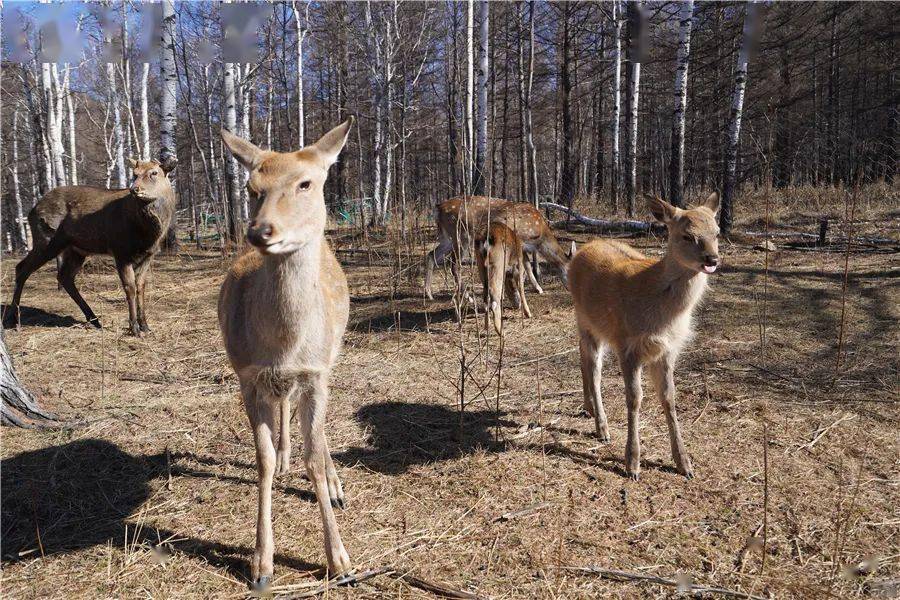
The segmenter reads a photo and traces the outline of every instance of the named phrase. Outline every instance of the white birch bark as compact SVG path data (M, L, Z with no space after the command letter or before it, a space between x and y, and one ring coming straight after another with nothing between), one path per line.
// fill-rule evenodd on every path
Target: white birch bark
M251 65L248 63L241 68L239 64L236 71L241 74L239 87L240 115L240 121L238 129L239 135L245 139L250 139L250 100L252 93L250 77ZM249 220L249 193L247 189L247 184L249 180L249 172L245 169L238 169L240 181L240 187L242 218L245 220Z
M241 216L240 203L240 177L236 160L232 153L226 153L225 162L226 179L228 183L227 187L229 216L229 231L232 239L237 240L240 233L239 221ZM236 69L234 63L225 63L223 79L224 87L224 127L230 132L239 133L237 127L237 108L235 74Z
M466 125L465 158L466 192L472 193L473 172L474 118L474 0L468 0L467 21L467 84L466 107Z
M66 183L62 152L61 134L57 108L56 95L54 90L52 74L53 69L50 63L41 63L43 105L46 125L46 146L49 163L48 167L50 187L61 186Z
M18 108L14 109L11 148L11 167L12 188L16 214L16 228L20 240L23 246L30 247L27 236L26 219L25 220L20 187L18 168L18 127L19 113Z
M614 211L618 209L621 165L620 156L620 130L621 108L621 61L622 55L621 36L622 26L620 0L614 0L612 7L614 42L612 46L612 57L611 61L613 70L612 92L613 96L613 113L611 121L611 149L612 173L611 182L612 206Z
M478 116L476 150L475 158L474 193L482 196L485 192L487 175L485 169L487 146L488 94L489 10L488 0L479 0L479 20L480 18L478 65L478 87L477 91L478 105Z
M640 72L641 65L638 54L639 18L640 0L632 0L628 3L629 23L628 72L626 96L626 128L628 137L626 151L626 213L629 217L633 216L635 208L636 184L636 169L638 129L639 118L638 113L639 106Z
M162 86L161 103L160 142L160 161L165 161L177 158L176 149L176 127L177 123L176 106L176 92L177 80L175 60L174 33L175 19L174 4L173 0L162 0L163 18L161 73Z
M304 93L303 86L304 82L303 69L303 42L308 32L307 28L301 21L300 9L296 0L292 0L292 6L294 19L297 32L297 84L298 106L298 139L300 148L305 145L305 125L304 102ZM306 22L308 22L309 1L306 4Z
M687 77L690 55L690 43L694 5L693 0L687 0L680 5L679 14L679 40L676 61L676 70L674 86L674 98L672 144L670 167L670 202L676 206L682 207L684 203L683 194L683 168L685 145L685 119L687 99Z
M729 233L733 222L733 201L736 185L736 166L741 125L743 106L747 77L750 46L752 39L758 6L756 2L751 1L746 4L741 46L738 54L735 72L731 111L726 148L724 181L720 217L721 230L725 234Z
M65 70L64 85L64 94L68 119L69 170L69 181L71 185L79 185L78 175L77 150L76 139L76 126L74 104L70 84L70 67L67 63Z
M115 67L114 63L106 63L106 69L107 81L109 88L109 95L113 116L114 154L115 180L118 188L123 188L127 187L127 175L125 166L124 151L124 130L122 125L122 121L119 92L117 79L115 75Z
M530 191L532 204L537 208L539 200L539 193L537 169L537 160L536 147L534 141L532 113L532 98L534 74L535 52L535 37L534 0L529 1L529 51L527 84L525 90L525 98L526 114L525 119L526 129L528 169L531 179Z
M150 141L149 120L148 97L148 84L150 65L145 62L142 66L141 86L140 95L141 111L140 115L141 123L141 156L142 160L146 161L150 160Z

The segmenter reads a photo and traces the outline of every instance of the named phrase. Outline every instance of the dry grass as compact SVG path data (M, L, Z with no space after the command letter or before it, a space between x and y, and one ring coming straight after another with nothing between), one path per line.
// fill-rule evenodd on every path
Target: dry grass
M884 581L900 579L897 308L896 254L853 254L842 367L836 372L843 260L838 253L780 252L769 256L766 349L761 351L759 330L764 277L762 253L725 245L726 262L698 316L698 335L684 355L676 375L683 432L698 477L689 483L672 471L665 422L648 384L643 416L644 472L639 483L624 479L621 464L625 434L622 386L614 359L608 362L604 386L613 443L600 446L592 435L592 421L583 415L571 300L556 280L546 279L547 294L529 298L536 317L529 321L508 310L498 414L495 410L497 341L480 354L474 317L459 331L446 292L434 303L423 303L419 279L391 275L421 260L386 243L370 256L345 235L337 242L353 289L351 325L332 388L329 437L349 501L339 520L345 542L357 568L391 567L419 578L495 598L669 597L674 590L653 584L608 581L565 568L597 565L785 598L870 597ZM215 300L225 264L212 253L186 252L157 260L150 292L152 336L140 340L126 335L124 297L110 265L94 258L81 279L83 292L108 326L102 332L83 328L76 306L57 288L50 268L38 272L25 291L26 325L6 337L21 376L51 410L88 421L72 431L2 431L3 595L18 598L129 597L232 598L245 596L256 503L253 444L216 328ZM275 485L276 589L297 592L317 586L324 560L318 511L296 454L294 469ZM334 598L430 597L400 579L380 575L354 588L329 591ZM463 430L458 429L459 340L463 339L475 380L490 386L483 397L469 380ZM765 571L753 535L760 535L768 489ZM495 518L538 502L550 505L507 522ZM657 254L663 243L648 238L635 243ZM763 466L764 422L768 439L768 473ZM3 298L9 297L9 268L5 268Z

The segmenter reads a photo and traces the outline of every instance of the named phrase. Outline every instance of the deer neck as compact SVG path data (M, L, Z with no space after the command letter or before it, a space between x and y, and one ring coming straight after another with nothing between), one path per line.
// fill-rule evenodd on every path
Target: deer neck
M669 306L672 312L679 313L692 310L702 297L708 284L708 276L682 264L668 251L657 265L659 275L658 282L659 287L658 291L662 301Z
M272 301L284 316L300 314L309 315L311 307L320 304L321 294L319 282L323 234L313 239L296 251L285 255L271 255L265 257L264 266Z

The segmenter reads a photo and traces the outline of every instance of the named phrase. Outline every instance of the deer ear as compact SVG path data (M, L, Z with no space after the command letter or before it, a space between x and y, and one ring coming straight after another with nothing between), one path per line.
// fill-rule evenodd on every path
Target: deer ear
M354 122L354 117L350 116L348 119L322 136L313 146L321 158L326 168L330 167L336 160L347 140L351 128Z
M160 162L160 166L164 173L168 175L172 171L176 168L177 164L177 160L174 156L170 156L170 157Z
M713 192L699 205L705 207L712 211L714 215L718 212L720 205L720 198L718 192Z
M129 164L133 170L137 165L139 163L133 158L129 157L128 160Z
M647 203L649 208L655 219L663 223L668 223L675 219L679 209L658 197L647 197Z
M577 252L577 248L576 243L573 239L570 244L570 248L568 254L568 258L570 259L574 257Z
M223 128L221 132L222 139L233 155L243 166L249 170L253 170L259 164L263 151L252 143L231 133Z

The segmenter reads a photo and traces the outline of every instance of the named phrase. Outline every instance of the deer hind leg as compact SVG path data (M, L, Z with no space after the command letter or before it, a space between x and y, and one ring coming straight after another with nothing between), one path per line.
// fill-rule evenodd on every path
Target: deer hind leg
M124 262L117 262L117 269L126 297L129 315L129 328L132 334L140 338L142 334L137 316L137 299L136 301L137 287L135 273L133 264Z
M329 489L328 472L328 447L324 431L324 424L328 394L327 382L324 376L313 376L309 390L305 393L300 406L300 417L304 443L304 458L308 476L314 487L324 528L325 548L329 571L332 576L345 573L351 569L351 562L342 542L332 504L338 503L338 499L332 499Z
M4 321L8 320L12 324L18 327L20 323L20 313L19 308L24 286L28 278L42 266L51 260L64 250L68 245L67 241L58 236L54 236L46 245L35 246L16 266L15 288L13 297L4 314Z
M669 433L672 456L678 471L688 479L693 479L693 473L691 461L685 449L681 434L675 406L675 390L673 373L674 369L674 357L665 355L651 366L651 375L661 404L665 412Z
M521 299L521 307L525 318L531 318L532 314L526 298L524 286L524 280L525 276L524 271L528 269L527 264L524 260L521 261L519 266L516 270L515 278L516 290L517 294Z
M253 432L256 451L256 459L258 475L258 508L256 541L255 550L251 564L251 576L254 588L266 588L271 581L274 569L274 540L272 524L272 487L276 464L276 454L272 438L275 418L275 406L279 399L264 394L254 386L244 385L242 391L245 407Z
M635 481L639 479L640 471L640 411L642 399L641 376L642 367L637 358L629 354L624 354L619 356L625 385L628 428L625 457L625 465L628 476Z
M343 509L345 508L345 499L343 489L328 447L326 437L326 450L325 455L327 480L330 500L332 507Z
M580 355L585 411L594 417L595 428L598 439L604 443L608 443L610 439L607 417L603 406L601 388L601 378L603 357L606 349L605 345L601 345L596 342L589 332L582 330L580 334Z
M99 320L80 293L75 284L75 278L80 271L86 259L86 256L70 248L63 252L59 270L58 269L57 278L60 285L76 303L82 311L88 323L98 328L100 327Z
M441 237L438 246L426 254L425 261L424 289L427 299L433 300L432 283L433 272L435 267L444 263L448 255L453 249L452 240Z
M146 319L145 290L150 268L150 258L135 266L137 319L140 330L144 333L150 333L151 331Z

